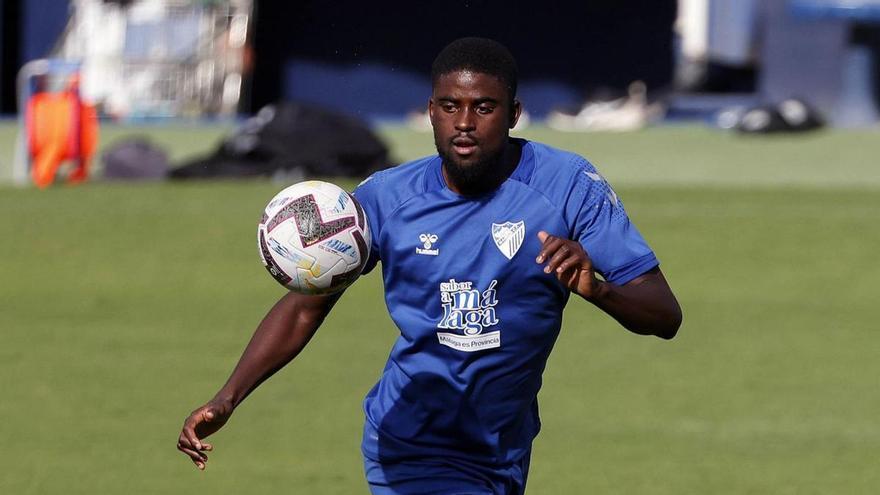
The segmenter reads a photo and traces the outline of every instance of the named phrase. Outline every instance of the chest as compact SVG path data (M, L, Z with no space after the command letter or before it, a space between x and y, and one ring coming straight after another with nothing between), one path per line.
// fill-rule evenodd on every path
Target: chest
M542 196L525 188L506 187L491 197L477 200L468 200L438 193L426 195L409 202L397 211L384 225L379 245L387 284L404 284L411 295L418 297L420 291L450 293L449 297L469 298L474 304L483 303L481 295L486 291L490 299L513 289L520 293L528 293L527 286L553 288L555 281L547 277L535 260L541 248L537 235L540 230L566 236L568 229L559 211Z

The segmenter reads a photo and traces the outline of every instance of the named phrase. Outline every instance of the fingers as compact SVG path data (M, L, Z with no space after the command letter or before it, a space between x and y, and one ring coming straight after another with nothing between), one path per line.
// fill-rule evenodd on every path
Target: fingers
M218 416L216 411L212 407L204 406L193 412L185 422L183 432L190 441L192 446L198 450L204 450L200 438L208 435L203 431L201 435L197 432L204 429L204 423L212 423Z
M543 231L538 232L539 239L543 243L542 248L535 261L540 264L547 263L544 269L544 273L562 273L574 267L583 268L586 263L588 263L588 258L582 248L576 242L550 235Z
M563 243L550 258L544 269L544 273L551 273L555 271L561 273L560 265L565 261L569 261L573 258L576 263L578 260L577 253L573 252L572 248L567 244Z
M584 260L580 259L580 258L576 256L574 257L570 257L562 261L556 268L557 273L565 273L570 270L575 269L575 270L584 268Z
M197 450L201 450L202 446L200 441L195 431L196 424L191 421L192 416L186 422L181 433L181 437L186 440L187 444L191 447Z
M200 424L213 421L216 417L216 412L209 408L204 408L196 411L187 418L182 429L178 439L177 448L191 459L198 469L204 470L208 459L206 451L213 451L213 446L209 443L201 441L196 431Z
M181 439L178 441L177 448L186 455L190 457L191 461L201 470L204 470L208 458L207 454L194 449L188 445L181 434Z
M538 235L543 245L535 261L540 264L544 263L548 258L552 257L561 246L564 245L564 240L557 237L548 235L546 232L541 231Z
M551 235L544 231L540 231L537 236L542 243L541 249L536 259L537 264L545 264L543 271L548 274L552 274L567 288L585 297L590 297L595 281L591 258L579 242Z

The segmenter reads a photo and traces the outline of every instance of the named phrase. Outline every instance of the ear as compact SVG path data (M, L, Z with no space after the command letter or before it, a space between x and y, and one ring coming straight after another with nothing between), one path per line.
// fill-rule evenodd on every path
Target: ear
M512 111L510 117L509 128L511 129L515 127L520 117L522 111L522 107L520 102L518 99L514 99Z
M428 109L429 117L432 127L434 126L434 113L435 107L434 103L433 98L430 98L428 104Z

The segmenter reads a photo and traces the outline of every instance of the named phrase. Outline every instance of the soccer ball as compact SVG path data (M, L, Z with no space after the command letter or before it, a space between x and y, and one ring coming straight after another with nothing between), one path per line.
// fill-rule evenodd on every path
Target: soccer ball
M339 292L352 284L362 271L370 254L371 236L363 209L351 194L333 184L320 181L306 181L289 186L274 196L265 209L258 227L257 238L260 256L265 267L276 280L290 290L301 294L318 295Z

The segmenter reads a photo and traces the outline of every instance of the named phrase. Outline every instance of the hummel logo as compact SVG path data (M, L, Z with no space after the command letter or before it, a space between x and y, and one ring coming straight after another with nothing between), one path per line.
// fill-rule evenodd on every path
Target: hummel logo
M419 237L420 242L422 242L423 248L416 247L416 253L418 254L436 256L440 253L438 249L431 249L433 244L437 242L438 236L434 234L428 234L422 233Z

